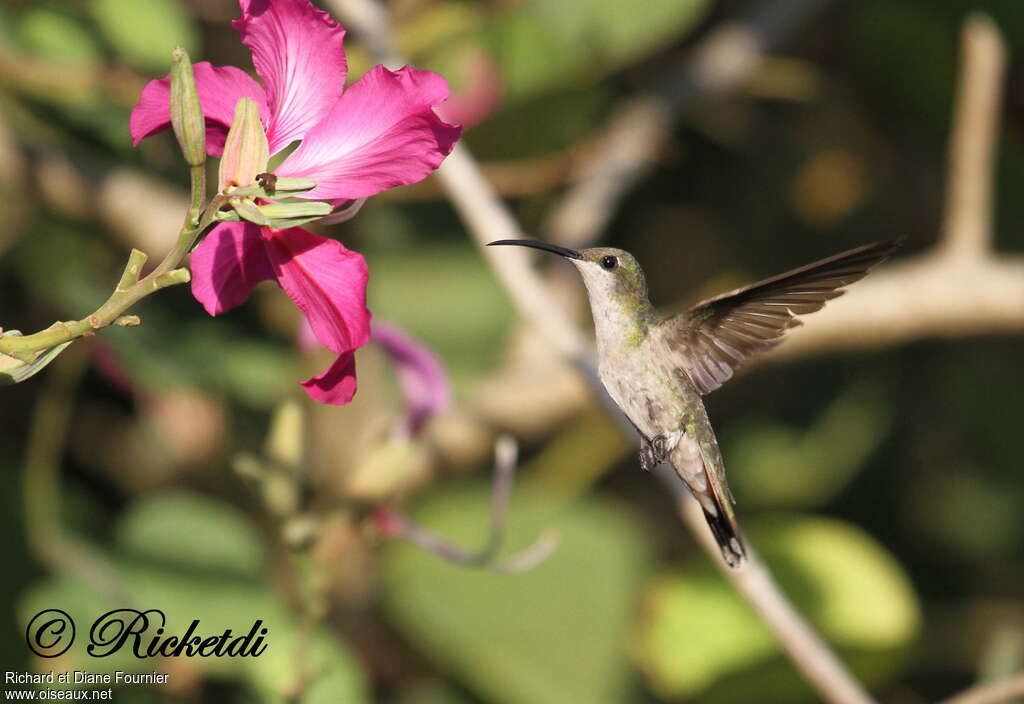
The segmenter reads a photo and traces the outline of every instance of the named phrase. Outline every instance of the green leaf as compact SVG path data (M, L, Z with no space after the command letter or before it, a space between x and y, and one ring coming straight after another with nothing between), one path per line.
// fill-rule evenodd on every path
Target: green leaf
M22 382L33 376L48 365L74 341L68 341L42 352L33 362L23 362L15 358L0 354L0 386L11 385Z
M409 545L395 544L385 552L382 575L383 600L387 616L425 655L449 670L487 701L538 704L593 704L623 701L630 679L624 644L635 588L649 561L645 541L634 520L613 503L593 500L572 508L556 525L563 535L558 549L544 562L525 574L505 575L454 566ZM433 495L416 514L417 519L456 543L474 548L481 543L487 523L488 488L449 489ZM553 506L538 493L519 492L508 520L512 547L520 547L552 525Z
M899 664L899 655L919 630L919 605L906 574L887 552L859 528L830 518L783 517L748 531L752 543L759 550L785 593L852 667L858 676L871 685L890 675ZM702 702L756 701L763 702L811 701L815 698L756 615L705 559L692 561L685 570L659 576L648 586L642 620L636 626L633 654L653 691L665 698L699 697Z
M872 386L853 390L841 396L826 409L809 429L802 430L775 423L752 423L732 429L725 438L731 482L743 505L764 505L792 507L820 506L831 499L846 487L885 438L890 424L891 412L885 396Z
M117 529L117 540L123 551L135 558L188 569L195 572L259 577L263 561L262 547L256 539L252 527L240 511L221 502L210 500L199 495L181 492L138 501L126 512Z
M207 675L242 682L253 695L245 700L274 704L285 704L297 686L300 668L310 675L302 701L311 704L367 702L366 685L357 661L334 633L321 626L309 631L267 586L261 566L263 550L254 537L254 528L239 511L225 504L191 494L181 493L142 501L132 506L114 530L121 556L107 563L125 597L103 596L71 573L37 582L19 601L18 616L23 629L38 611L58 607L70 613L77 626L77 638L66 654L44 666L57 670L75 669L94 672L167 670L166 660L137 658L127 646L104 659L87 655L90 627L101 615L114 608L157 609L165 613L164 636L183 635L193 620L201 621L195 632L204 636L218 636L228 628L238 637L265 628L266 651L255 657L190 657L187 661ZM155 620L139 639L145 648L161 623Z
M491 370L502 352L503 335L513 319L507 298L478 254L470 246L431 245L419 242L384 248L377 242L377 249L366 252L367 260L378 284L369 288L370 306L376 316L397 322L437 351L457 388L463 388ZM374 208L360 214L358 227L369 233L401 233L402 227L415 228L414 223L387 219L396 215L396 209ZM429 285L425 285L427 272L445 271L445 276L431 277Z
M94 19L119 55L127 62L144 69L165 73L170 67L170 53L175 46L182 46L191 53L197 45L197 33L183 4L174 0L92 0L90 7Z
M56 62L75 64L89 64L97 62L100 57L100 51L93 36L78 20L67 14L47 7L30 8L20 16L17 27L17 35L20 42L27 50L38 57Z
M681 36L699 21L709 6L708 0L648 0L638 12L635 5L614 0L536 0L518 6L503 15L487 30L490 48L495 53L506 98L514 101L569 84L596 80L607 73L656 53Z
M294 390L296 381L300 378L293 349L270 340L241 335L223 321L196 317L184 324L167 317L157 301L149 301L141 311L143 326L126 330L110 330L108 336L132 379L144 388L162 389L179 385L191 385L224 392L247 406L263 409L270 408ZM174 335L174 344L166 344L167 335Z

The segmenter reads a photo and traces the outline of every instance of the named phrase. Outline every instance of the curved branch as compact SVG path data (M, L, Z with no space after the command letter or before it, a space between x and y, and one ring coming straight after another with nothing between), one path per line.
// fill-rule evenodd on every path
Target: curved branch
M484 178L468 149L461 142L438 170L438 175L470 233L521 315L544 334L560 354L584 372L597 396L614 408L598 379L590 347L565 312L554 306L542 280L528 262L526 252L498 251L484 247L493 239L522 237L522 231L515 219ZM703 543L725 575L761 616L797 666L823 698L835 704L870 704L871 698L789 603L762 562L752 558L743 569L726 569L716 546ZM386 18L374 0L332 0L331 4L354 28L366 35L379 61L401 63L390 41ZM710 534L702 520L698 526L690 520L688 510L681 513L691 529L702 541ZM675 476L668 485L674 493L685 491ZM377 11L366 11L367 4L376 6ZM368 16L373 21L360 22Z
M994 160L1006 52L997 28L989 17L976 14L966 20L962 35L962 61L952 135L944 220L939 240L933 251L886 267L807 320L807 324L788 333L786 343L766 357L777 359L795 357L814 352L888 346L928 337L955 337L995 332L1024 333L1024 256L997 256L991 251Z
M939 704L996 704L1024 695L1024 673L996 682L976 685L950 698L944 700Z
M503 542L507 507L517 466L518 449L514 440L508 436L500 436L495 445L495 474L492 486L490 512L490 529L487 542L478 552L467 552L421 526L409 518L385 506L377 506L374 511L374 518L379 530L385 536L404 539L449 562L463 566L481 568L496 572L513 573L527 571L547 558L557 546L559 539L555 532L546 532L525 549L507 558L499 560L497 556Z
M676 63L654 76L647 91L629 100L609 120L603 139L604 147L582 162L570 179L574 183L555 207L545 226L552 240L571 247L585 247L598 238L627 194L653 167L660 154L664 137L683 114L700 101L734 92L750 80L762 65L765 53L782 41L811 14L822 11L829 0L771 0L755 5L755 10L746 17L724 23L712 31Z

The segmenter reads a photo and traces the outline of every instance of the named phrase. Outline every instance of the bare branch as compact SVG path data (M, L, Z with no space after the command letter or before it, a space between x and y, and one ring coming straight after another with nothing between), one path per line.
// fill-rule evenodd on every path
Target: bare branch
M777 359L832 350L877 347L899 344L927 337L955 337L996 332L1017 333L1024 331L1024 257L996 256L991 251L993 164L1005 60L1005 46L996 26L987 16L972 15L965 24L962 37L963 63L959 78L958 101L952 133L946 211L940 240L933 252L884 268L807 320L807 324L787 334L787 342L768 356Z
M604 147L582 162L570 180L574 183L549 217L546 228L552 240L571 247L587 246L599 237L627 193L650 171L659 155L664 136L684 113L696 103L736 91L748 81L762 65L765 52L780 42L814 12L820 12L829 0L771 0L762 3L747 17L723 24L713 31L680 61L655 77L649 90L629 100L610 120L605 130Z
M657 159L671 120L666 102L654 96L639 96L628 101L610 121L601 140L601 145L592 158L584 161L571 177L574 184L550 214L545 228L553 240L573 248L585 247L592 243L612 218L622 197L631 186L646 175Z
M552 299L543 282L531 268L528 253L524 250L499 251L485 246L487 242L497 239L525 237L522 229L483 176L477 163L464 145L459 143L437 172L459 214L521 316L535 325L564 356L578 364L585 365L593 356L591 347L564 311L552 305Z
M489 240L521 237L521 228L484 178L467 148L461 142L438 170L438 174L464 222L522 317L543 332L559 353L584 372L597 396L612 404L597 377L592 355L581 334L564 312L552 305L552 300L539 276L529 265L525 252L499 252L483 247ZM729 576L742 595L751 603L803 673L826 700L835 704L869 704L872 700L791 606L760 562ZM385 28L369 23L352 27L358 31L375 34L368 39L381 61L397 59ZM332 5L353 22L358 15L345 9L352 3L357 7L373 0L332 0ZM687 523L702 540L708 535L707 525ZM677 479L673 478L673 491L683 491ZM716 546L704 545L719 560Z
M416 523L411 519L387 507L380 506L375 509L374 518L381 532L387 536L405 539L423 549L437 555L446 561L465 566L483 568L496 572L515 573L529 570L547 558L557 546L559 540L557 534L550 531L543 534L530 546L507 558L500 560L496 559L503 542L508 501L511 494L517 463L518 448L511 436L500 436L495 445L495 475L493 480L490 510L490 528L487 542L481 550L473 553L465 551Z
M749 544L748 559L735 568L727 567L712 534L707 530L701 507L678 480L673 469L667 465L660 465L654 472L657 477L676 498L679 515L709 553L723 575L752 606L786 651L796 666L823 699L829 702L869 704L874 701L858 682L852 678L843 664L784 596L774 581L769 570Z
M819 312L807 317L806 324L787 333L786 342L765 355L764 359L786 359L833 351L885 347L933 337L959 337L991 333L1024 333L1024 258L1016 257L952 260L945 256L926 254L910 260L892 264L873 274Z
M950 698L944 700L939 704L997 704L1015 697L1024 696L1024 672L997 682L980 684L973 686L962 692Z
M946 255L964 257L981 256L991 243L993 172L993 162L998 129L1006 54L999 32L991 18L976 13L967 19L962 34L962 55L955 112L950 142L950 157L944 219L942 228L943 250Z

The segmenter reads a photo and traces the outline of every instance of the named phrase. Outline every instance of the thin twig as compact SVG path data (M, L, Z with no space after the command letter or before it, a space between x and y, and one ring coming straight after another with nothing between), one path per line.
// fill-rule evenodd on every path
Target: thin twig
M34 557L50 571L73 575L112 603L124 605L131 603L113 565L94 547L67 534L62 524L63 510L60 495L60 467L73 406L73 394L87 367L88 356L83 348L64 355L60 358L42 388L32 414L23 463L22 484L25 529L28 546Z
M961 67L950 149L950 161L943 228L937 245L932 251L893 265L873 275L787 335L787 342L769 354L770 358L780 359L831 350L882 347L932 336L953 337L976 334L1024 331L1024 257L996 255L991 251L993 219L992 207L995 152L1005 59L1005 45L995 24L986 15L971 15L963 26Z
M543 533L530 547L499 561L497 557L503 543L508 501L510 497L517 465L518 448L515 442L510 436L501 436L495 444L495 473L492 485L490 511L490 528L488 538L483 548L476 552L467 552L394 510L383 506L376 507L374 518L381 532L386 536L405 539L423 549L437 555L446 561L463 566L483 568L494 572L513 573L526 571L537 565L549 556L558 545L558 536L552 532Z
M955 112L951 136L944 218L942 228L944 254L961 258L984 255L991 243L993 170L1006 59L1006 53L998 30L991 18L977 13L967 18L962 34L962 55Z
M940 704L997 704L1015 697L1024 696L1024 672L1000 681L975 685L952 697L941 701Z
M592 356L579 331L565 314L553 304L538 274L529 266L524 252L497 252L484 246L489 240L521 236L521 229L513 216L483 177L466 145L459 144L438 170L438 174L471 234L522 316L544 333L559 353L585 372L599 398L607 399L607 395L597 378ZM761 616L802 672L825 699L836 704L868 704L872 699L793 609L761 562L752 559L746 569L726 571L727 576ZM358 24L358 14L352 11L355 5L361 6L373 0L334 0L331 4L345 15L354 29L368 35L370 45L375 48L380 61L400 62L389 40L386 23L377 12L375 23ZM699 527L687 522L696 535L705 537L708 528L702 523ZM704 545L718 560L717 547Z
M31 335L13 336L0 334L0 355L5 355L30 363L47 350L80 337L94 334L96 330L111 325L140 300L161 289L190 281L190 272L184 268L179 268L193 245L206 227L213 222L212 216L216 208L203 212L206 199L206 175L205 164L190 166L190 203L174 246L152 272L144 278L140 278L142 268L147 259L147 254L133 248L118 284L105 302L91 314L79 320L57 323L45 330Z
M752 607L787 652L794 663L811 685L825 701L835 702L869 704L874 701L827 645L787 599L754 549L748 543L748 559L735 568L727 567L712 535L707 529L703 511L687 490L681 485L672 468L662 464L655 471L656 477L675 495L679 514L712 558L720 571Z
M762 64L765 53L784 40L812 14L824 10L829 0L770 0L758 4L748 16L725 23L712 31L682 58L654 76L649 89L631 98L613 115L605 129L604 147L582 162L570 180L574 183L553 210L544 228L552 240L571 247L583 247L596 240L610 221L623 198L651 169L661 153L661 143L675 122L693 106L709 99L735 92L751 79Z

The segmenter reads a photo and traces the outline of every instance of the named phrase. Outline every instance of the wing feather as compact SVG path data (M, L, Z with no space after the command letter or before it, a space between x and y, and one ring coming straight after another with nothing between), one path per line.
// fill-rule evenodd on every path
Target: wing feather
M706 394L722 385L749 356L778 345L788 329L801 325L796 316L817 312L829 301L843 295L845 287L863 278L871 269L889 256L900 245L895 240L863 246L753 284L698 302L686 311L667 318L659 324L670 347L676 351L680 366L701 393Z

